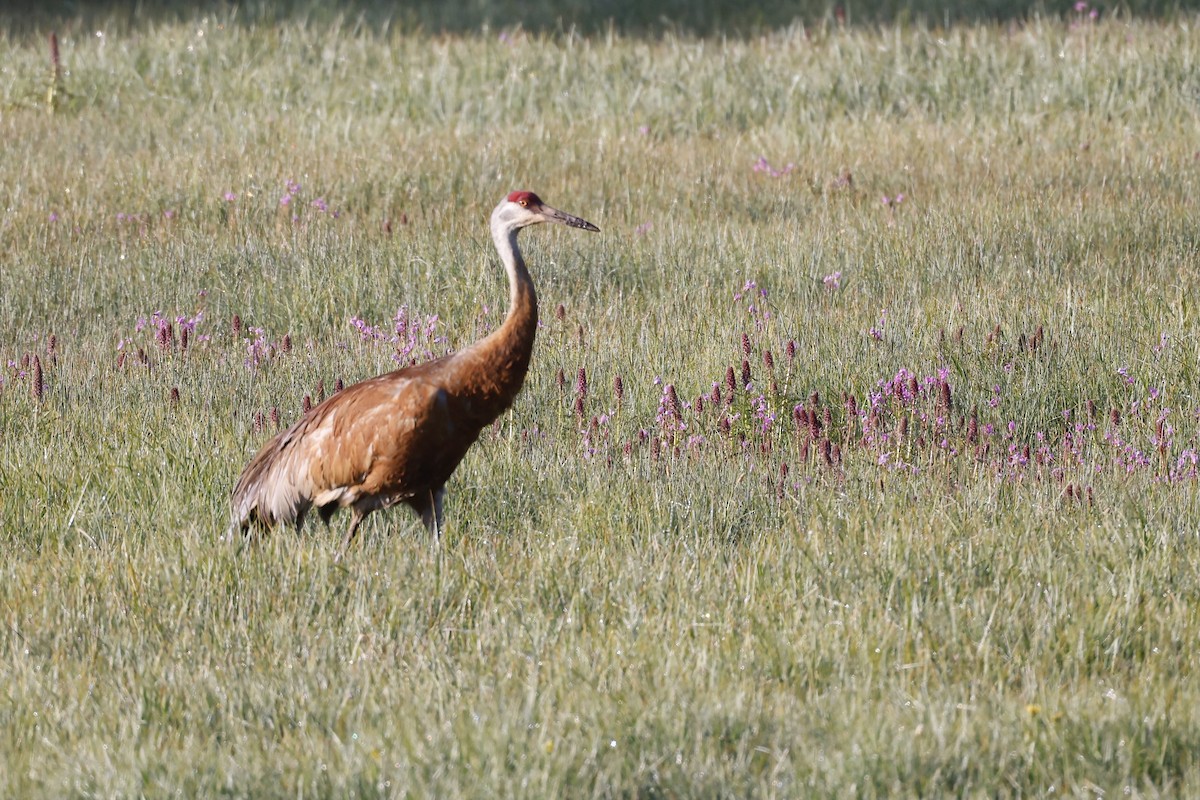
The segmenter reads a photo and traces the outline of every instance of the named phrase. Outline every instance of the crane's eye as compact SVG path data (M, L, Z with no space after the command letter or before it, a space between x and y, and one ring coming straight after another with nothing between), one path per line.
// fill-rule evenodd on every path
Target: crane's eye
M523 207L527 207L528 205L528 201L524 199L523 199L519 201L519 204Z

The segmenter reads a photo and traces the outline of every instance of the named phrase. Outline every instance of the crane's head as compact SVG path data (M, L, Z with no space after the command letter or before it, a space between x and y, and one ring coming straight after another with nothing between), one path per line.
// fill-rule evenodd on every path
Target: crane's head
M599 232L598 227L580 218L555 209L545 204L535 193L527 191L513 191L497 206L492 216L492 225L507 229L514 230L538 223L558 223L585 230Z

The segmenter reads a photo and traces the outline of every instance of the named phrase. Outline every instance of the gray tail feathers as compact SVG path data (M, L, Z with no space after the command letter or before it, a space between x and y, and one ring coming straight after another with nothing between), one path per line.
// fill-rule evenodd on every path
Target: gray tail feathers
M305 491L295 485L295 476L288 474L287 464L279 462L292 438L289 430L264 446L244 469L236 484L231 496L231 517L227 535L246 533L251 527L270 528L280 523L294 523L299 529L312 502Z
M273 524L273 520L263 518L259 511L259 507L265 481L269 473L273 457L278 451L278 446L267 446L262 449L245 468L239 477L231 496L230 504L231 516L227 535L232 538L235 534L244 534L252 525L261 525L269 527Z

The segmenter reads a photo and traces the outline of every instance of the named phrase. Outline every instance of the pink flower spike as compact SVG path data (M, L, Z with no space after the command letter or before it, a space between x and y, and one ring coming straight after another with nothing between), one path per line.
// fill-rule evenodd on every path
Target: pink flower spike
M231 203L237 200L237 194L231 191L227 191L223 196L226 201Z

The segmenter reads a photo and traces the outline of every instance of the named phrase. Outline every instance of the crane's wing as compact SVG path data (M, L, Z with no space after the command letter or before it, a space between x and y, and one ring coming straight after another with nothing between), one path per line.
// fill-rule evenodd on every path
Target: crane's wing
M294 523L299 527L310 507L349 506L363 497L378 497L380 506L405 499L405 495L425 488L419 479L431 455L437 453L454 428L444 389L425 379L421 370L406 369L358 383L328 398L266 444L243 470L232 495L233 528L244 529L256 521L269 527L281 523Z

